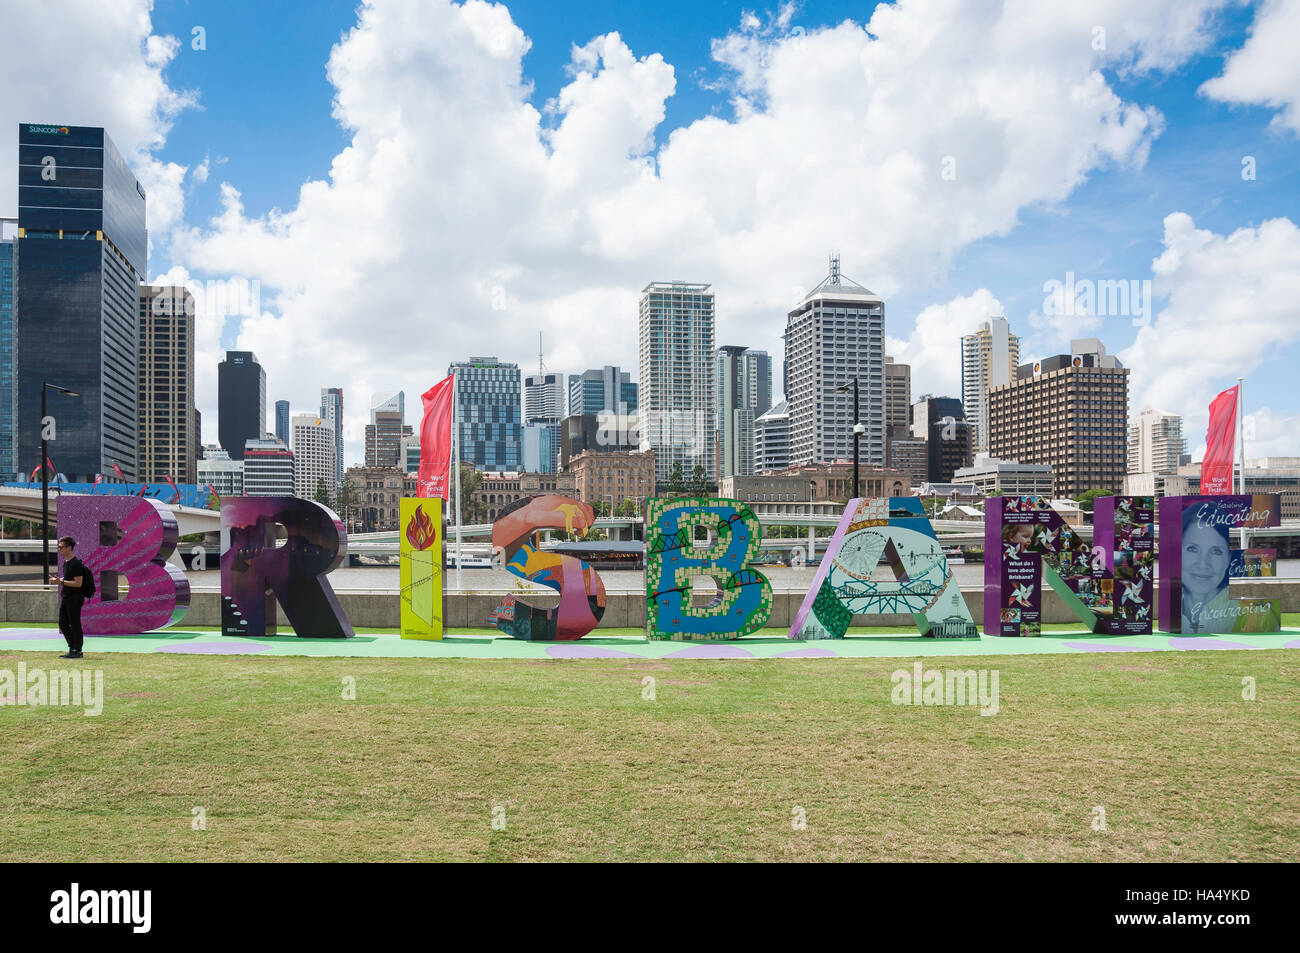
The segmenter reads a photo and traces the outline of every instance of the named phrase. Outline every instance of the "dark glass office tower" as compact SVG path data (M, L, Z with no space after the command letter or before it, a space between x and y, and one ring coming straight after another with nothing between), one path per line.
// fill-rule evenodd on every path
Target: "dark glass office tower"
M39 464L41 379L80 393L79 399L51 393L49 412L57 421L57 438L50 446L51 462L71 480L92 480L97 473L113 475L115 462L129 480L137 477L138 294L147 267L146 196L141 186L103 128L24 123L19 126L19 190L15 338L17 465L29 472Z
M218 440L233 461L243 459L246 440L261 440L265 431L265 407L266 375L253 352L227 351L225 360L219 363L218 388Z
M286 448L290 446L290 403L286 400L278 400L275 404L275 436L283 443Z

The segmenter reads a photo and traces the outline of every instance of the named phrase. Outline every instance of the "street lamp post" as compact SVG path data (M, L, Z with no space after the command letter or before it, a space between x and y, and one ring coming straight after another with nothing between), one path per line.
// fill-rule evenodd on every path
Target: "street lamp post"
M866 428L859 421L859 382L856 377L850 384L846 384L836 389L836 394L848 391L851 387L853 394L853 488L852 498L859 498L859 459L860 437Z
M50 572L49 536L48 532L49 520L49 489L48 444L46 436L47 403L46 394L47 389L53 389L71 397L80 398L78 393L42 380L41 385L41 453L40 468L42 475L42 540L43 566L42 585L47 584Z

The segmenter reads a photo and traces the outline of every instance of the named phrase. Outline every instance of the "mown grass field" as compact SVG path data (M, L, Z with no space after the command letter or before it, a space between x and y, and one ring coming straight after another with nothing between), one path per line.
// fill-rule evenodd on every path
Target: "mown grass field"
M1284 650L926 658L925 668L998 669L1000 713L988 718L973 708L892 705L890 673L910 659L849 659L728 662L317 659L104 654L90 661L104 673L106 701L98 718L67 708L0 707L0 860L1171 860L1176 861L1293 860L1300 851L1300 653ZM0 669L75 664L29 653L0 653ZM1246 676L1255 678L1256 700L1241 697ZM204 809L207 829L194 830L194 808ZM355 679L356 700L342 698L346 678ZM1105 808L1105 830L1095 830L1096 807Z

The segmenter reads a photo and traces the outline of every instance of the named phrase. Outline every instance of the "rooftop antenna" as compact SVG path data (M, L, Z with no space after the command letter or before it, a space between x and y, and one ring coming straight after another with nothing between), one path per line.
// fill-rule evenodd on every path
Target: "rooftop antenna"
M539 331L539 352L538 356L539 360L539 376L544 376L543 346L543 332Z
M840 266L840 256L838 252L832 252L830 259L830 285L841 285Z

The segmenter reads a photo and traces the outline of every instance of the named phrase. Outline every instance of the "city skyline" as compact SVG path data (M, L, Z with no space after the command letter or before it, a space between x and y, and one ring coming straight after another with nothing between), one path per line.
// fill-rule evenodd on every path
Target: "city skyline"
M64 71L22 103L0 105L10 123L54 121L104 125L149 193L150 283L188 285L197 302L196 391L207 443L216 440L215 362L226 349L280 356L270 386L299 413L314 413L322 385L368 395L391 385L419 394L449 362L487 351L529 368L537 330L546 333L549 364L565 374L603 364L636 365L636 292L647 281L671 276L714 285L719 339L776 354L785 313L817 278L815 263L839 249L846 269L887 302L886 352L913 368L913 393L959 394L959 336L1002 313L1021 337L1022 361L1057 354L1071 337L1098 336L1133 372L1132 410L1150 404L1183 416L1189 453L1199 459L1209 398L1245 374L1249 456L1292 453L1300 408L1284 369L1300 355L1290 305L1300 252L1300 167L1294 92L1260 89L1258 37L1279 28L1271 6L1153 4L1135 13L1101 2L1073 16L1032 24L907 1L881 11L843 5L817 2L756 15L707 9L684 31L590 19L557 23L531 2L492 7L499 55L483 39L448 47L438 37L469 28L467 7L436 4L420 22L416 55L398 65L365 60L361 41L390 41L390 2L332 8L309 24L291 11L269 11L263 37L233 28L249 9L205 10L206 47L193 48L193 10L168 0L148 8L122 1L139 15L111 30L94 7L69 4L54 61L84 58L139 85L141 104L128 107ZM414 130L430 118L474 141L479 121L457 108L461 80L444 78L443 60L486 89L510 127L522 166L470 149L454 164ZM975 31L1018 55L1001 58L989 81L1016 109L988 110L970 127L960 105L928 100L888 63L915 43L913 67L934 73L934 96L967 88L981 61L957 39ZM835 155L801 169L761 127L815 124L840 107L885 120L887 137L850 124ZM386 185L374 176L375 149L391 107L422 118L391 133L417 166L435 168L457 187L431 191L403 178ZM366 407L354 400L344 414L345 461L360 460ZM357 199L373 185L413 214L374 219ZM467 227L429 256L423 229L429 215ZM516 184L572 208L576 224L552 225L558 208L519 198ZM231 65L264 45L278 49L233 84ZM18 11L13 36L40 37L49 26ZM14 179L6 175L0 216L16 214ZM564 185L573 169L583 169L589 196ZM273 81L278 69L320 77L293 84ZM16 141L0 141L0 164L17 164ZM818 80L796 81L813 62L828 64ZM829 185L845 197L832 204L811 199ZM1026 93L1022 77L1039 69L1040 90ZM351 142L353 166L330 168ZM494 195L474 182L516 182ZM428 322L431 299L452 318ZM920 109L933 110L925 129L909 120ZM608 144L585 130L615 130ZM777 194L754 185L779 180Z

